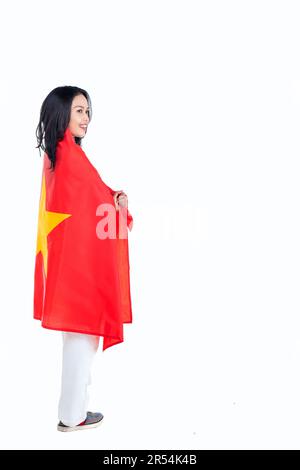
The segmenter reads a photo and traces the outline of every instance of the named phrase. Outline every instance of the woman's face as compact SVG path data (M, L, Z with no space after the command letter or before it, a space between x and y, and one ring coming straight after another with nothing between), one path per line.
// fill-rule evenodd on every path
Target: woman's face
M71 115L69 124L69 128L73 136L80 137L81 138L85 136L89 122L89 112L88 103L84 95L81 94L74 97L71 108Z

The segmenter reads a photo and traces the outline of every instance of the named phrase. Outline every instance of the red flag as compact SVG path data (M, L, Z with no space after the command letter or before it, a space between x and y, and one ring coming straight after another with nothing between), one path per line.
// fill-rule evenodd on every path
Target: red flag
M82 149L75 141L68 127L62 140L58 142L56 150L56 163L54 171L50 170L50 160L44 152L38 223L34 281L34 319L41 320L41 324L44 328L103 336L103 351L108 348L123 341L123 323L132 323L132 311L130 287L130 272L127 228L132 229L133 219L126 207L116 211L113 197L114 191L104 183L96 169L91 163Z

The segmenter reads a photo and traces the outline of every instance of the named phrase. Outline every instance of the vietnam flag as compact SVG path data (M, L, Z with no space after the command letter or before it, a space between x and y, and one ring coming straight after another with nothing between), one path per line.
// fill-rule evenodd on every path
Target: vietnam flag
M113 197L114 191L105 184L83 150L75 141L68 127L62 140L58 142L56 150L56 163L54 171L50 169L50 160L45 152L44 156L39 208L34 280L34 319L40 320L42 327L55 330L75 332L103 336L103 351L108 348L123 341L123 323L132 323L132 311L130 287L130 270L127 231L132 229L133 219L126 207L116 211Z

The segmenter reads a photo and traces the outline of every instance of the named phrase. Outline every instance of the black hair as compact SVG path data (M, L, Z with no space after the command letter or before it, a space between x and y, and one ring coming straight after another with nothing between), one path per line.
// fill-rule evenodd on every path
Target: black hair
M45 99L42 104L40 112L40 117L38 125L36 129L36 134L38 145L34 148L39 148L40 157L41 155L40 149L46 152L51 162L50 169L54 171L56 159L56 148L58 141L62 140L70 121L71 111L71 105L74 97L81 94L84 95L87 100L89 108L89 120L91 120L92 114L91 100L89 94L84 89L74 86L61 86L52 90ZM75 136L75 141L80 147L82 138Z

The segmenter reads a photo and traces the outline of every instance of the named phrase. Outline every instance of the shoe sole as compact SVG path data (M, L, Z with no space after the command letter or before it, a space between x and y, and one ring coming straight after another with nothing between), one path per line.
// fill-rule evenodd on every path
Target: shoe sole
M103 419L103 417L101 420L95 423L78 426L70 427L65 427L58 425L57 426L57 431L68 432L80 430L88 429L97 427L102 423Z

